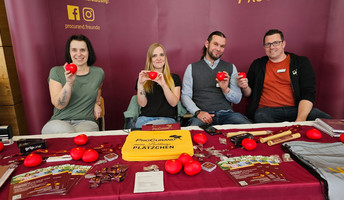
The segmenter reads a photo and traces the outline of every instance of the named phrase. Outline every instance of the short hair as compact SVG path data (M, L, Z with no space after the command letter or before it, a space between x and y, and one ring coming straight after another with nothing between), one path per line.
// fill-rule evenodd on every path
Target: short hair
M226 37L222 32L218 31L215 31L211 33L208 37L207 41L210 43L214 35L220 36L221 37L226 38ZM207 48L204 46L203 46L202 50L202 54L201 61L203 58L206 54Z
M96 59L96 56L91 43L89 39L85 36L81 34L76 34L78 35L73 35L67 40L65 48L65 61L68 63L72 63L72 60L70 54L70 43L74 40L79 41L83 41L86 43L89 55L88 53L88 57L87 64L89 66L91 66L95 63Z
M283 31L281 31L277 29L271 29L267 31L264 36L263 40L263 44L265 43L265 39L266 37L271 35L278 34L280 35L282 41L284 41L284 36L282 32Z

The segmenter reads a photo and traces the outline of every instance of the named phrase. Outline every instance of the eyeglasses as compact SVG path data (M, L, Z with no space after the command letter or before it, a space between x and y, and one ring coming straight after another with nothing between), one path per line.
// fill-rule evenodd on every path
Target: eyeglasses
M264 47L267 48L271 47L271 45L274 47L276 47L280 45L282 43L280 42L284 42L282 41L275 41L271 43L266 43L265 42Z

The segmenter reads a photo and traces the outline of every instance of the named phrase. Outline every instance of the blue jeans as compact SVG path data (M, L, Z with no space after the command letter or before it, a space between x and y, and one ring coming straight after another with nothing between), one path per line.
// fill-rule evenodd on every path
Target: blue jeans
M291 121L295 121L297 117L298 109L297 107L286 106L284 107L264 107L259 109L255 112L254 121L254 122L259 123L271 123L278 122ZM307 121L314 120L317 118L331 118L331 116L324 112L316 108L312 108L307 118Z
M252 122L243 115L240 113L234 112L231 110L220 110L222 111L214 112L209 112L209 114L215 114L214 118L213 116L212 118L213 122L210 124L214 125L233 124L251 124ZM206 124L204 123L200 120L200 119L196 117L192 117L188 122L188 126L198 126Z
M175 119L166 117L152 117L140 116L139 118L138 116L135 126L136 128L140 128L144 125L149 124L157 125L164 124L178 123Z

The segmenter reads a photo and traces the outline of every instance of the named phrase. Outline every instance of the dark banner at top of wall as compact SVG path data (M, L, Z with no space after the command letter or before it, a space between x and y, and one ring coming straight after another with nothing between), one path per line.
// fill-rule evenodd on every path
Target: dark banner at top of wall
M166 49L171 72L179 74L182 78L187 65L200 59L202 48L208 35L213 31L220 30L227 36L227 44L222 59L235 64L239 71L247 72L250 65L253 60L264 55L262 40L264 34L268 29L277 28L284 32L287 43L286 50L302 55L308 56L318 74L322 66L327 30L330 3L326 1L306 0L201 0L96 0L32 0L28 1L14 0L5 0L16 61L30 134L39 134L43 125L51 118L53 107L50 101L49 90L47 80L50 69L54 66L64 64L64 49L67 38L74 34L84 34L90 39L94 48L97 58L95 65L104 69L105 77L102 94L105 100L107 129L122 129L124 123L123 112L127 109L131 96L136 94L135 85L139 72L144 68L147 49L154 42L162 43ZM236 111L244 113L246 104L242 103L235 107ZM338 40L337 36L328 42ZM340 0L331 0L332 3ZM343 4L339 5L344 8Z

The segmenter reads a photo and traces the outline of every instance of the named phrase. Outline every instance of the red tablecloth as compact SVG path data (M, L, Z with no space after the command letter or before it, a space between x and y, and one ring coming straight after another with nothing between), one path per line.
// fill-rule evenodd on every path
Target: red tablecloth
M281 162L280 167L289 182L276 182L265 184L245 187L241 187L234 183L226 173L221 168L217 167L213 172L209 172L202 170L200 174L193 176L188 176L183 172L173 175L167 173L164 169L164 165L165 161L133 162L124 161L120 158L107 164L114 164L118 163L130 165L127 176L123 182L119 183L114 181L109 183L102 184L99 188L90 189L88 181L84 179L77 185L66 195L47 195L36 197L30 199L120 199L162 199L166 200L171 199L185 200L196 199L288 199L324 199L322 192L322 186L317 179L301 166L295 162ZM165 191L161 192L133 194L135 177L135 173L142 171L144 166L148 166L153 164L158 165L160 170L164 170L164 179ZM257 149L250 151L238 148L227 151L233 156L248 155L262 155L267 156L277 154L281 156L283 152L280 144L270 147L265 143L258 143ZM89 137L89 142L84 146L88 147L95 146L106 142L114 145L123 144L126 136L93 136ZM64 149L69 150L76 146L73 142L73 138L58 138L54 139L46 139L48 150L60 150ZM208 136L208 141L204 146L204 148L213 146L217 149L230 149L231 143L227 138L228 146L219 143L219 137L225 137L221 135L215 136ZM38 168L43 168L52 165L64 164L68 162L61 162L57 163L44 163L34 168L30 168L20 165L11 176L23 173ZM9 189L9 179L0 190L0 199L8 199ZM1 155L9 155L20 152L14 144L5 148ZM322 138L315 142L338 142L338 138L332 138L324 133ZM312 127L308 126L304 126L298 131L303 136L297 140L312 141L305 137L305 132ZM213 156L203 160L215 163L220 159ZM260 128L254 130L269 130L276 131L282 128ZM72 161L73 164L86 164L81 161ZM193 135L202 131L195 130L190 132ZM1 160L0 164L7 164L7 160ZM229 132L234 130L223 130L223 132ZM115 150L117 154L121 155L119 150ZM104 155L99 156L102 159Z

